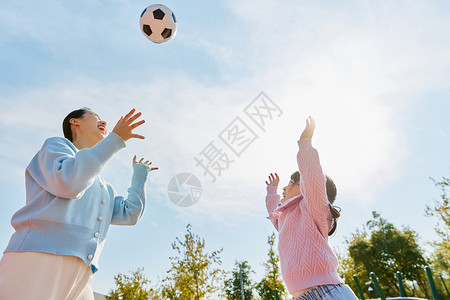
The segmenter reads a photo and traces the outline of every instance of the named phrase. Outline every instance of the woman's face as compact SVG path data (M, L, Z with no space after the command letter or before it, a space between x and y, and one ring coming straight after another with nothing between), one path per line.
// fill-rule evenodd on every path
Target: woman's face
M288 185L284 187L283 188L283 196L282 201L285 200L287 200L293 197L300 195L301 193L299 185L299 181L295 183L293 179L291 179Z
M91 111L87 111L81 118L75 119L71 119L70 121L73 126L72 132L76 132L77 139L80 134L83 138L88 140L95 144L101 140L106 137L107 133L106 122L101 120L99 116L95 112Z

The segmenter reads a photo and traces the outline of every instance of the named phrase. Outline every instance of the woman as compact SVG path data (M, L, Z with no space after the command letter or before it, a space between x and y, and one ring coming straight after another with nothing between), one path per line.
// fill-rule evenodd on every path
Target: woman
M55 137L47 139L41 149L31 161L26 170L25 178L26 188L26 205L13 215L11 223L15 230L0 262L0 299L16 300L31 299L94 299L90 283L92 276L98 269L98 260L103 247L110 224L123 225L135 225L143 215L146 203L145 188L149 172L158 168L150 168L151 162L133 158L133 175L127 199L117 195L112 186L105 182L100 175L107 162L120 150L126 146L125 142L132 138L144 139L144 136L132 133L133 129L143 124L144 120L134 122L142 115L133 109L118 121L111 134L107 135L106 122L90 109L84 108L70 113L63 121L63 129L65 138Z
M267 189L266 204L270 219L279 233L278 247L280 259L282 277L288 289L294 300L333 299L339 299L346 300L357 299L351 289L346 285L337 273L338 261L328 244L328 236L334 233L340 213L332 205L336 196L336 187L331 179L323 174L317 150L312 147L311 141L315 128L315 121L310 117L306 121L306 126L298 142L299 150L297 157L299 171L293 174L289 183L283 190L283 196L282 200L277 193L279 178L277 174L270 174Z

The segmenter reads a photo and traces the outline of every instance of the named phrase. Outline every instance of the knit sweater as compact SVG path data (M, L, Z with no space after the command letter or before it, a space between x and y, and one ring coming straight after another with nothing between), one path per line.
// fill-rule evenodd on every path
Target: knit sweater
M328 233L331 229L332 219L326 192L326 179L322 171L317 150L312 147L310 139L302 138L298 143L299 149L297 158L300 175L300 188L301 194L280 204L280 197L277 193L277 187L271 186L267 187L266 205L270 219L279 234L278 249L279 253L282 277L288 289L291 294L318 285L344 283L337 273L338 261L328 244Z
M79 150L66 138L55 137L47 139L41 149L32 160L25 171L26 195L26 205L15 213L12 218L11 223L15 230L5 251L27 251L42 252L60 255L69 255L81 258L86 264L90 265L93 272L98 271L98 259L102 250L110 224L125 225L135 225L143 215L146 203L145 188L149 170L148 166L141 164L133 164L134 171L127 199L118 195L111 185L105 182L100 174L107 162L111 159L113 155L126 146L122 138L115 133L111 133L93 147Z

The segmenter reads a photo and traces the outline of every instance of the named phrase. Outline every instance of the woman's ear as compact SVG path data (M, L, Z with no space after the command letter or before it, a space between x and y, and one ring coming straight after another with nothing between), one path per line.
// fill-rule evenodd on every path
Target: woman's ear
M73 118L69 120L69 123L72 125L79 125L79 120L77 118Z

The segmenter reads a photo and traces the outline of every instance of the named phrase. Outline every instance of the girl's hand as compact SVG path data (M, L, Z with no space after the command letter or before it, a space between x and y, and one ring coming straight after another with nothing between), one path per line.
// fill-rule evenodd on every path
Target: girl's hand
M153 163L148 161L150 160L148 160L144 162L143 163L144 158L141 158L138 163L137 159L136 154L133 159L133 164L142 164L147 166L150 167L150 165ZM158 170L158 168L156 167L154 168L150 168L150 171Z
M267 185L268 186L272 186L277 187L279 183L279 177L276 172L274 176L272 173L271 173L269 177L269 182L265 181L265 182Z
M123 115L120 119L115 126L112 132L116 133L117 134L125 141L129 140L130 138L134 138L145 139L145 137L141 135L135 134L132 133L132 130L146 122L144 121L146 120L142 120L133 124L132 124L135 120L141 116L140 112L134 114L135 110L134 107L130 112L123 117Z
M305 138L312 138L313 134L314 134L315 126L315 121L310 115L308 119L306 119L306 126L304 130L301 135L300 139Z

